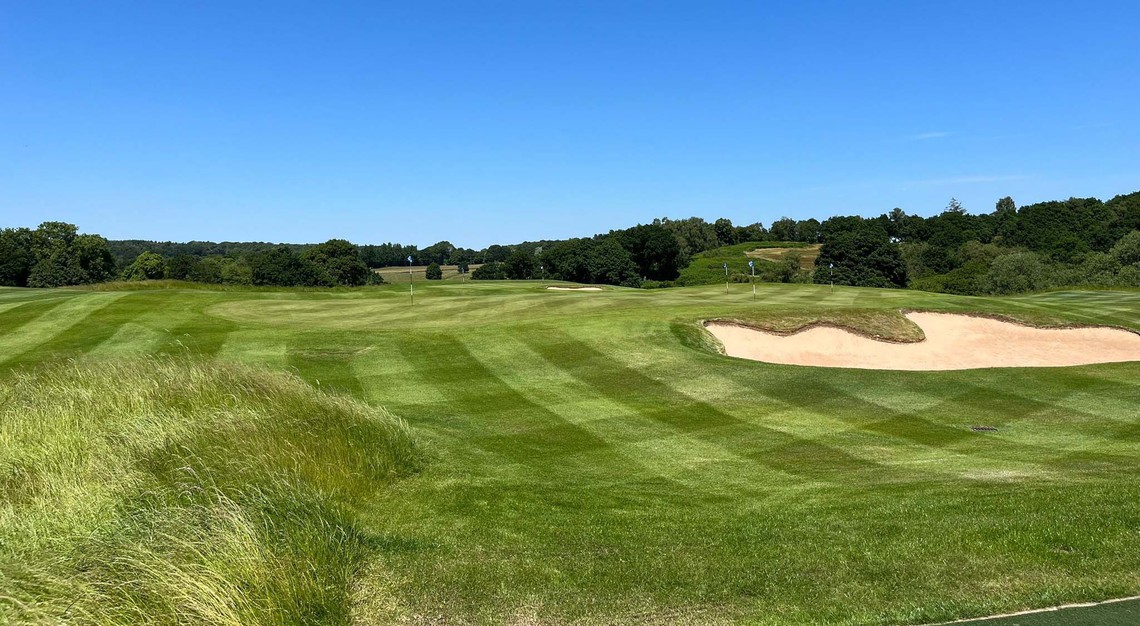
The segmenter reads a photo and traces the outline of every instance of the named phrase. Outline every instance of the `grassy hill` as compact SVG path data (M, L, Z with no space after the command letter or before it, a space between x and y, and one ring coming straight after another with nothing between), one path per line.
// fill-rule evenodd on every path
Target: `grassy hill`
M793 250L800 253L800 269L810 271L818 254L819 246L793 242L746 242L718 248L694 255L688 266L680 271L680 275L673 283L678 286L685 286L723 284L726 280L724 264L728 264L730 282L748 282L751 272L747 262L752 259L756 264L757 281L773 282L773 274L786 253Z
M987 313L1038 322L1103 323L1140 330L1140 292L1060 292L1008 298L976 298L903 291L763 283L755 303L747 285L551 293L537 283L432 282L417 286L416 305L408 305L405 284L339 291L251 290L50 291L0 290L0 365L4 401L0 437L0 621L66 612L78 623L226 623L343 623L675 623L912 624L1140 593L1140 364L926 373L802 368L730 359L717 354L698 321L715 317L804 324L821 319L892 332L900 308ZM409 423L428 461L422 464L385 408ZM63 357L126 365L49 365ZM973 432L974 424L993 425L997 432Z

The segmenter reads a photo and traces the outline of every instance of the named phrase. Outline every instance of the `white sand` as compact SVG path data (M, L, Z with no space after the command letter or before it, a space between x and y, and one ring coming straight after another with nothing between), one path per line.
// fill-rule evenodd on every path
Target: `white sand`
M602 291L602 289L598 287L568 287L550 286L545 289L559 291Z
M1007 367L1049 367L1132 361L1140 361L1140 335L1125 330L1102 327L1090 328L1040 329L986 318L940 313L909 313L905 316L922 328L927 338L919 343L901 344L878 341L836 328L816 327L786 337L730 324L713 322L705 326L722 343L729 356L782 364L869 369L925 371Z

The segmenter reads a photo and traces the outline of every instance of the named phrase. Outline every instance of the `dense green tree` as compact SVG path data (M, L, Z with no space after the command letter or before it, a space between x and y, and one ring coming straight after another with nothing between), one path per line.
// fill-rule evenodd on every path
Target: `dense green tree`
M80 235L76 226L62 222L44 222L34 230L21 228L0 230L0 284L16 286L54 287L104 281L112 278L115 261L108 248L108 242L100 236L87 234Z
M364 245L359 248L361 258L369 268L374 268L407 265L407 257L412 256L414 260L419 258L420 252L415 246L390 243L376 245Z
M420 251L420 263L435 263L441 265L449 263L451 254L455 250L455 246L446 240L435 243Z
M980 289L986 293L998 295L1018 293L1040 289L1045 286L1046 279L1045 268L1038 256L1031 252L1021 252L1002 256L995 259L986 274L980 282Z
M719 246L723 246L732 245L738 243L737 232L730 220L726 218L719 218L714 223L714 230L716 234Z
M482 263L501 262L506 261L509 257L512 251L510 247L501 245L491 245L482 251L480 255Z
M367 283L371 272L361 257L359 248L347 240L339 239L333 239L309 248L302 253L301 258L311 263L317 268L318 274L317 283L332 286L359 286Z
M615 237L605 237L596 243L588 253L587 266L589 279L580 282L596 283L635 287L639 285L638 267L629 253Z
M781 258L775 269L774 278L776 282L789 283L795 282L801 272L801 265L802 253L798 250L792 249L784 253Z
M112 279L115 273L115 260L109 249L108 241L99 235L87 234L80 234L73 240L70 252L85 273L88 282L102 282Z
M78 236L78 230L75 225L63 222L54 221L42 222L33 233L32 241L33 251L38 261L45 260L54 255L69 256L72 244Z
M228 285L250 285L254 284L254 272L249 262L245 258L239 259L231 257L218 257L220 261L219 269L220 273L220 283Z
M1064 262L1079 262L1090 250L1107 251L1115 242L1112 237L1113 213L1097 198L1072 198L1061 202L1046 202L1023 206L1018 210L1016 223L1005 243L1023 247L1054 260Z
M653 280L673 280L679 275L681 251L677 239L661 225L646 224L610 234L611 237L616 236L617 240L630 255L637 267L641 277Z
M1120 266L1140 265L1140 230L1133 230L1122 237L1111 249L1110 254Z
M524 280L538 277L540 261L533 254L522 249L516 249L504 263L504 268L507 278L515 280Z
M165 278L173 280L193 280L192 277L199 262L198 258L189 254L180 254L176 256L165 260Z
M797 233L797 222L791 218L785 216L773 222L769 228L769 233L772 238L777 241L795 241Z
M23 287L27 286L32 267L37 263L32 243L33 234L29 228L11 228L0 230L0 285L7 286Z
M793 240L806 243L818 243L820 236L820 229L821 223L817 220L812 218L796 222L795 231Z
M593 282L593 275L589 263L589 256L598 243L592 239L578 238L556 243L544 252L542 261L553 278L566 281L588 283Z
M276 286L314 286L323 284L321 270L312 261L302 258L287 247L281 246L272 250L248 256L251 283L255 285Z
M714 249L720 245L715 227L699 217L691 217L686 219L672 220L665 218L654 220L654 224L662 226L672 232L678 240L681 249L682 261L686 265L692 256L708 250Z
M839 224L859 224L846 218L839 218L828 230L827 225L830 220L824 224L827 234L816 262L815 282L826 284L833 272L835 284L877 287L905 287L907 283L906 267L897 245L890 242L887 234L878 224L861 226L852 229L838 230Z
M50 288L73 285L84 284L88 282L88 278L86 274L78 264L77 260L63 252L54 252L45 258L38 260L29 273L28 282L28 287Z
M439 264L435 262L431 262L427 267L425 271L426 280L441 280L443 276L441 268Z
M494 261L486 263L472 272L471 277L472 280L504 280L508 278L505 263Z
M153 280L163 278L166 272L166 263L162 256L156 253L147 251L140 254L124 271L122 275L123 280L130 281Z

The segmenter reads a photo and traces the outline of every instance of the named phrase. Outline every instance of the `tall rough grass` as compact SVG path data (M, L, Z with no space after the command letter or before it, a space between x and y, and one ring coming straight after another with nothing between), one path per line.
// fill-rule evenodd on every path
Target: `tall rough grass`
M417 449L405 425L391 415L349 399L317 392L298 378L235 366L172 360L145 359L126 362L66 362L19 375L0 386L0 624L262 624L347 623L350 583L370 549L370 539L355 522L356 504L389 482L418 468Z

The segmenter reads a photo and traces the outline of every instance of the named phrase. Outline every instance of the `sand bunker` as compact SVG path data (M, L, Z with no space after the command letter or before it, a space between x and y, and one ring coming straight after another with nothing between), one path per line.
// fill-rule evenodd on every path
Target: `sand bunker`
M1124 330L1102 327L1090 328L1040 329L986 318L940 313L909 313L905 316L923 329L927 339L917 343L903 344L878 341L836 328L816 327L788 336L783 336L725 323L711 322L705 326L724 346L729 356L782 364L869 369L924 371L1008 367L1049 367L1132 361L1140 361L1140 335Z
M545 289L559 291L602 291L602 289L598 287L570 287L550 286Z

